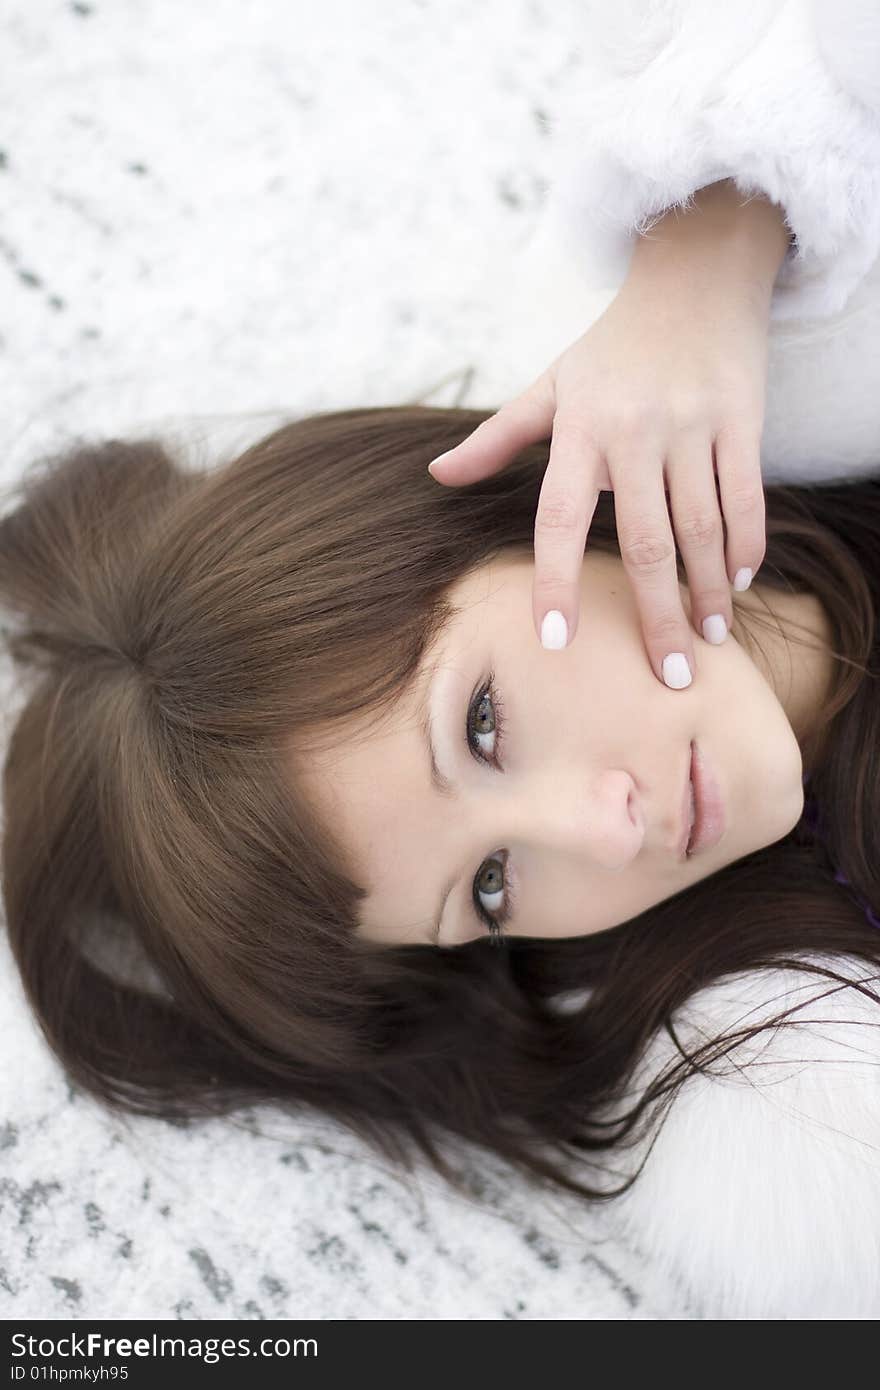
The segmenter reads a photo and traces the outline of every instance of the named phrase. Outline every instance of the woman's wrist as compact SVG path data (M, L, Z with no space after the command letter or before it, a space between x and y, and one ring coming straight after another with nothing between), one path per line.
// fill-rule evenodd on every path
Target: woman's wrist
M739 294L745 289L756 291L760 302L769 304L774 282L792 241L782 209L761 194L747 199L730 178L696 191L690 208L670 208L648 232L639 236L635 244L627 280L676 281L702 292L728 286Z

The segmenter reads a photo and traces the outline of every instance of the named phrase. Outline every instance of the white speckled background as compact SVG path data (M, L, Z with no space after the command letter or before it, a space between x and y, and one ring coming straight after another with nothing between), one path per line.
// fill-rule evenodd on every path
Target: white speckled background
M578 73L570 26L571 1L475 0L324 0L319 7L289 0L8 1L0 15L0 378L1 484L36 455L73 437L162 431L214 453L250 442L288 413L425 398L439 404L494 405L529 381L500 327L512 310L537 342L557 332L542 306L500 303L495 285L535 224L549 176L547 115ZM296 1123L268 1109L189 1127L114 1118L69 1087L27 1012L4 938L0 937L0 1317L59 1318L642 1319L701 1316L609 1236L604 1217L568 1200L542 1205L495 1160L473 1151L468 1162L486 1183L481 1202L458 1197L425 1170L410 1188L354 1138L315 1115Z

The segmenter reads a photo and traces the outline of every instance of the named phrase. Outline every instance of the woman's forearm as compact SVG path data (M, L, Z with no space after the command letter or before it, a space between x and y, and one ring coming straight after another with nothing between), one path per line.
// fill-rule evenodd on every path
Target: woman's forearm
M702 292L729 285L734 291L752 290L769 305L773 285L792 239L781 208L762 195L747 200L730 178L696 191L691 209L672 208L645 234L636 239L627 281L679 281Z

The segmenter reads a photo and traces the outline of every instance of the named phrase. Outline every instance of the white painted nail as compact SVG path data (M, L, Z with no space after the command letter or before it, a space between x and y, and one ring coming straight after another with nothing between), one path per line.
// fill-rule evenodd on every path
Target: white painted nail
M748 589L752 581L753 573L750 568L741 568L737 573L733 582L733 587L735 591L741 592Z
M559 650L565 648L568 634L566 618L559 610L550 610L544 617L541 627L541 643L543 648L550 650Z
M685 688L691 684L692 678L690 668L685 655L680 652L674 652L664 658L662 665L664 683L670 688L675 689Z
M450 455L455 450L449 450L438 456L429 463L428 470L433 475L432 471L435 465L440 463Z
M713 614L702 621L702 630L704 638L707 642L718 645L724 642L727 634L727 626L723 615Z

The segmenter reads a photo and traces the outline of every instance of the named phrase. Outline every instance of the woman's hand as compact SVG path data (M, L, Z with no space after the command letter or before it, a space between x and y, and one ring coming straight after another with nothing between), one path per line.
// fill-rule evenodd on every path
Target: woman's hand
M690 685L694 669L692 633L682 603L675 562L676 538L687 573L693 628L711 643L723 642L733 619L729 585L745 590L765 556L765 514L760 454L764 409L770 293L788 242L780 210L766 202L730 235L730 216L746 209L734 186L726 182L701 191L708 214L696 228L693 213L678 214L672 237L655 231L638 243L629 275L604 314L520 395L506 403L461 444L431 464L432 475L446 486L464 486L501 471L525 446L553 436L536 514L533 621L545 647L563 648L577 633L583 551L600 490L614 490L620 555L632 583L650 663L659 679L674 689ZM766 255L754 255L758 237ZM679 228L691 217L687 237Z

